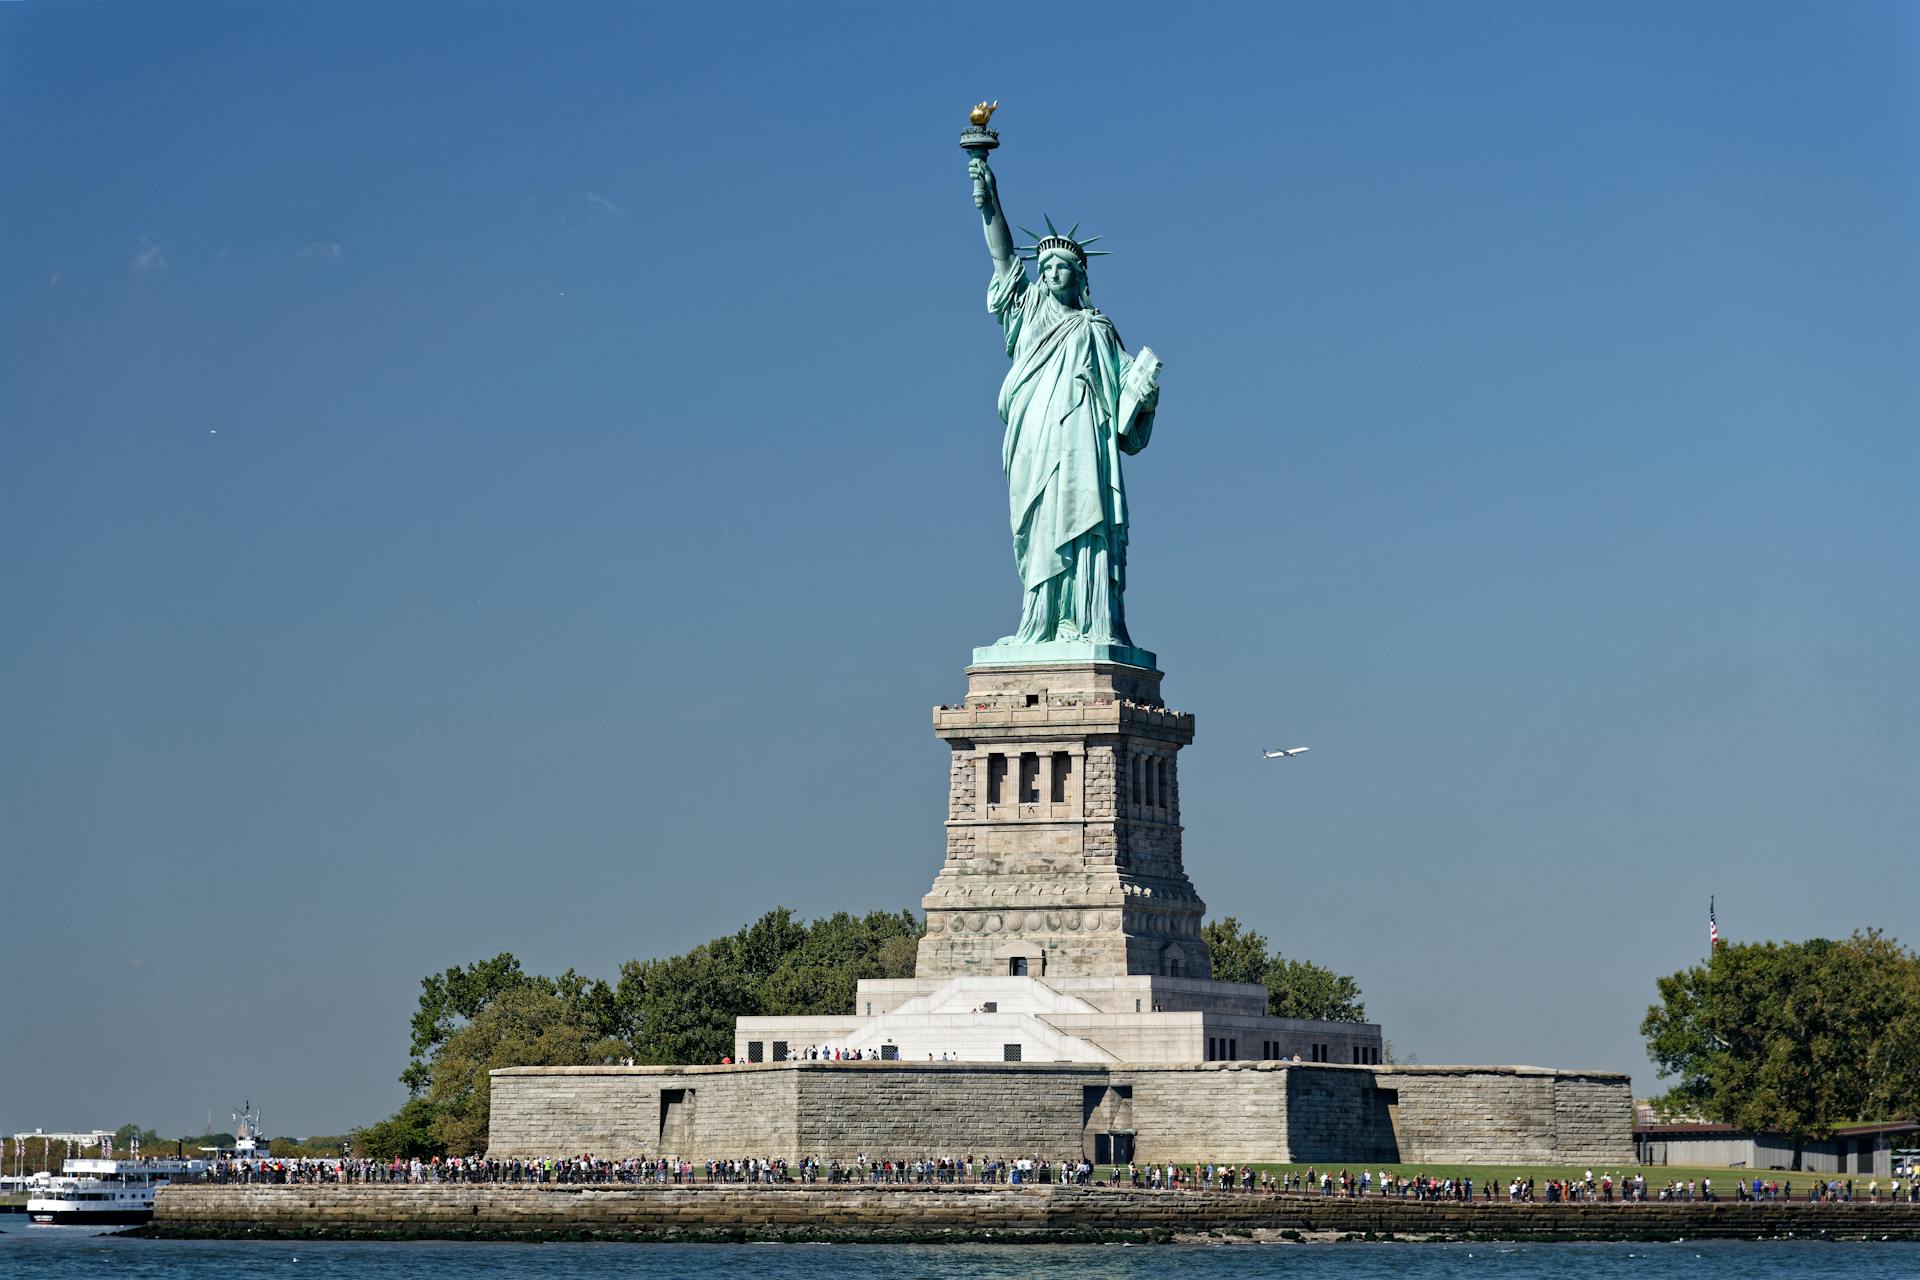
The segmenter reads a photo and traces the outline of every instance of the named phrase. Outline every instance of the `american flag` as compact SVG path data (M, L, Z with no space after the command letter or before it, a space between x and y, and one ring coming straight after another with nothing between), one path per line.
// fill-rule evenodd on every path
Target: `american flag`
M1710 895L1709 921L1710 950L1718 946L1720 942L1714 907L1714 899Z

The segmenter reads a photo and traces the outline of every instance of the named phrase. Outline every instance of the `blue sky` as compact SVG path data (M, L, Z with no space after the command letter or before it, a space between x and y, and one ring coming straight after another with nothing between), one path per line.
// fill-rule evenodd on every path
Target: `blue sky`
M541 972L675 952L783 903L807 914L917 905L941 859L945 763L927 711L961 692L966 656L1017 619L993 401L1005 359L983 301L988 266L956 138L972 101L999 98L997 172L1014 221L1079 220L1105 237L1092 289L1127 341L1167 360L1153 447L1130 462L1132 634L1160 654L1170 703L1199 717L1183 773L1188 867L1203 897L1297 954L1355 974L1396 1047L1426 1060L1622 1068L1655 1088L1636 1028L1658 977L1702 956L1708 894L1735 939L1919 931L1920 517L1920 13L1909 4L1391 4L977 9L893 6L47 4L0 4L0 830L5 1024L44 1049L0 1062L0 1126L195 1125L251 1097L279 1132L335 1132L392 1110L419 975L509 948ZM1315 750L1277 765L1256 754L1283 739Z

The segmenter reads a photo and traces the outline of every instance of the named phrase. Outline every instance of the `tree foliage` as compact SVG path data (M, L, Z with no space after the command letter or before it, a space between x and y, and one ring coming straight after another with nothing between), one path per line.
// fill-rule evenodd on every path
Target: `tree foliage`
M524 974L518 958L504 951L494 957L423 978L418 1007L411 1021L410 1062L399 1078L416 1097L430 1085L433 1061L443 1043L507 993L532 990L558 998L599 1035L621 1034L614 991L604 981L584 979L570 968L557 978Z
M623 965L613 995L634 1058L643 1063L717 1062L732 1051L734 1019L744 1015L842 1015L852 1008L859 979L911 977L922 924L910 911L876 912L857 917L843 911L804 925L786 908L776 908L734 934L709 941L678 957Z
M445 1040L432 1059L428 1100L433 1108L431 1130L442 1150L455 1155L483 1152L487 1146L491 1070L515 1066L563 1066L613 1063L624 1054L624 1043L600 1032L578 1001L531 984L505 991Z
M1202 927L1202 936L1211 953L1213 976L1216 980L1243 983L1264 983L1269 959L1268 939L1258 932L1243 927L1235 917L1228 918L1208 921Z
M398 1159L424 1158L443 1153L445 1149L433 1131L436 1109L426 1096L416 1096L408 1099L394 1116L353 1132L351 1140L355 1155L387 1161Z
M130 1151L134 1139L138 1138L143 1153L152 1156L158 1156L162 1147L173 1148L175 1140L164 1138L155 1130L129 1123L121 1126L114 1132L114 1151L118 1154Z
M1314 1020L1364 1022L1365 1008L1357 980L1308 961L1288 959L1277 951L1270 951L1266 936L1245 927L1234 916L1206 922L1201 932L1212 954L1214 976L1217 980L1263 984L1268 988L1267 1012L1271 1016Z
M756 983L730 956L712 949L709 943L680 956L622 965L615 997L624 1013L636 1061L652 1064L715 1062L731 1051L733 1018L760 1012Z
M411 1026L410 1060L400 1079L416 1096L429 1085L431 1057L462 1021L476 1016L486 1005L506 991L526 984L530 979L522 972L519 959L504 951L494 957L462 967L450 967L442 974L431 974L421 979L422 993Z
M1289 959L1275 954L1264 976L1269 993L1268 1012L1271 1016L1341 1022L1365 1022L1366 1012L1357 980L1309 961Z
M1657 980L1660 1002L1650 1007L1640 1029L1661 1075L1679 1078L1659 1103L1664 1112L1696 1115L1745 1128L1776 1130L1800 1141L1827 1137L1836 1124L1865 1119L1914 1119L1920 1104L1920 957L1876 930L1843 940L1721 945L1706 963Z
M506 952L422 978L418 1008L412 1018L409 1062L400 1077L412 1096L396 1115L354 1133L355 1150L384 1160L484 1150L490 1102L488 1071L507 1066L579 1065L628 1057L645 1064L717 1062L732 1051L734 1020L740 1016L844 1013L852 1008L859 979L912 977L922 925L911 911L837 914L805 924L779 907L732 934L710 940L678 956L625 962L613 984L567 971L556 978L526 973L515 955Z

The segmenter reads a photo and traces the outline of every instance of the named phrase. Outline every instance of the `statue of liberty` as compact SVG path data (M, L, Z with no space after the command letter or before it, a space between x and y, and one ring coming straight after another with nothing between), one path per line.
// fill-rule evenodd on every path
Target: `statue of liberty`
M997 404L1005 429L1002 457L1008 488L1014 553L1025 594L1018 632L975 652L975 662L1101 659L1152 667L1153 656L1132 646L1122 611L1129 524L1120 455L1138 453L1148 444L1157 405L1159 361L1148 347L1129 357L1111 321L1091 306L1087 269L1094 237L1078 239L1078 224L1062 234L1048 218L1046 235L1028 232L1035 244L1016 248L985 155L998 136L983 128L992 109L984 104L974 112L975 129L962 137L993 268L987 307L1001 324L1010 365ZM1038 283L1027 276L1027 260L1034 261Z

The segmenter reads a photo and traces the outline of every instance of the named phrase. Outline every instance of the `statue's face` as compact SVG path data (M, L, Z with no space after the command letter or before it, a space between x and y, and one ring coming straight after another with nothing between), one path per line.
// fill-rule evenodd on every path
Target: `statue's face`
M1050 253L1039 264L1039 281L1057 301L1070 306L1078 306L1081 291L1081 283L1077 261L1070 256L1059 253Z

